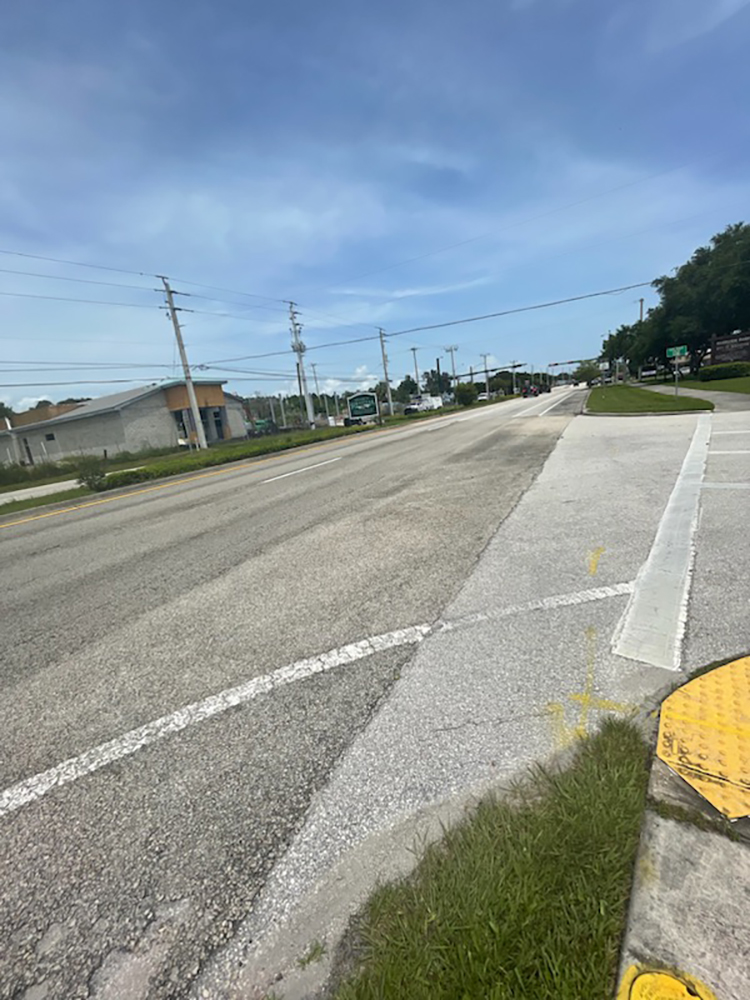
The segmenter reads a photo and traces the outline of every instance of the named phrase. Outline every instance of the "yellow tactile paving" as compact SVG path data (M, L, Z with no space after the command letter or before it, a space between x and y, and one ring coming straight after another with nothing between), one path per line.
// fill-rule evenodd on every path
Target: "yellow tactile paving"
M657 753L660 758L728 818L733 819L750 815L750 655L697 677L670 695L661 705L658 748Z
M624 975L616 1000L718 1000L714 992L692 976L642 968L637 966L631 966Z

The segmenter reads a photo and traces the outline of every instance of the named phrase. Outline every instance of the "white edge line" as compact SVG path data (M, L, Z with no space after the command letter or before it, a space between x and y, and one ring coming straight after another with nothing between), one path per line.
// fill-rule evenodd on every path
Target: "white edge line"
M750 482L705 482L701 484L702 489L750 489Z
M750 454L750 450L709 450L709 456L718 455L746 455Z
M0 818L43 797L49 792L103 768L169 736L286 685L357 661L379 652L421 642L433 631L440 632L526 612L575 605L633 593L634 582L600 587L569 594L558 595L502 609L495 613L467 615L453 622L440 621L435 625L421 624L378 635L289 664L270 673L253 678L243 684L189 705L76 756L0 792Z
M740 430L715 430L712 432L712 436L723 435L750 434L750 428L746 429Z
M537 416L541 417L545 415L552 409L558 405L574 391L572 388L568 393L562 396L548 407L537 415Z
M316 469L341 460L341 455L309 466L272 477L261 481L261 484L266 484L302 473Z

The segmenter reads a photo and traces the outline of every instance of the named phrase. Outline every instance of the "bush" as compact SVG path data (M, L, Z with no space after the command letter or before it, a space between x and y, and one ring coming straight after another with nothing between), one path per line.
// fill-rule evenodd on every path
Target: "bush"
M74 474L75 468L68 464L49 462L43 462L33 465L22 465L14 463L4 465L0 464L0 485L12 485L17 484L22 485L44 479L50 479L61 476Z
M76 462L76 468L79 484L92 490L99 491L103 490L107 488L105 469L103 460L94 455L89 456L83 456Z
M731 362L720 364L707 366L702 368L699 373L699 377L701 381L707 381L739 377L750 376L750 362Z
M463 406L470 406L476 401L478 393L476 386L472 383L459 383L455 389L455 397L457 402Z

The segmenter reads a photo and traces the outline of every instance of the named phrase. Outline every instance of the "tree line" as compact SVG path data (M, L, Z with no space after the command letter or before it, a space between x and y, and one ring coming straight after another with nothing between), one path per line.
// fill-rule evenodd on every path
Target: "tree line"
M652 284L659 296L659 304L649 309L643 321L623 325L604 339L600 358L612 364L618 359L625 359L634 375L639 368L662 367L667 365L666 348L686 345L691 374L698 372L711 347L712 337L725 335L750 328L750 225L740 222L729 226L712 237L706 246L699 247L685 263L675 269L674 274L657 277Z

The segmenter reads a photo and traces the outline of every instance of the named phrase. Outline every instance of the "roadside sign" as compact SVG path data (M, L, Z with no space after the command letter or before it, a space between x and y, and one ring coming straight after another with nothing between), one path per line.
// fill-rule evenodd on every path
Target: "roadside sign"
M608 361L603 361L599 363L599 367L600 371L605 372L603 371L608 371L610 366Z
M667 348L666 353L666 358L679 358L687 356L688 351L686 345L679 345L681 346Z
M377 417L379 413L377 396L375 393L363 392L354 395L348 398L348 406L350 418Z

